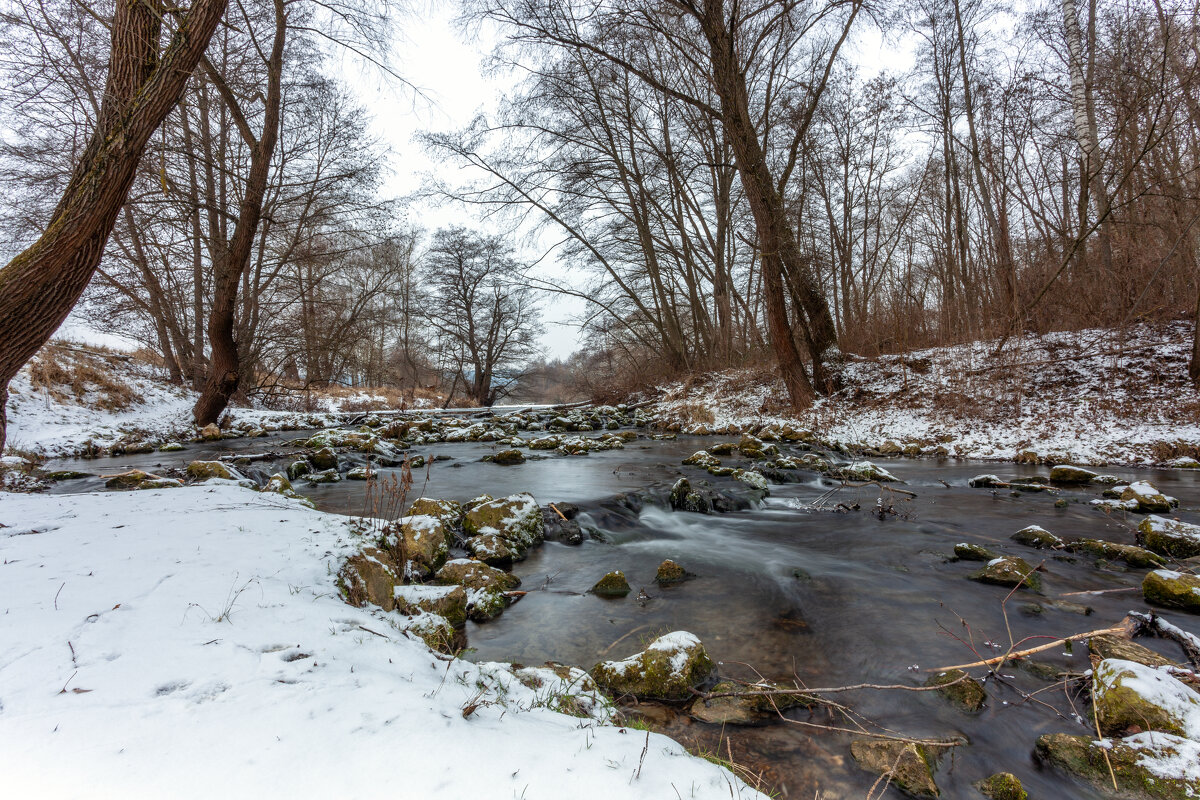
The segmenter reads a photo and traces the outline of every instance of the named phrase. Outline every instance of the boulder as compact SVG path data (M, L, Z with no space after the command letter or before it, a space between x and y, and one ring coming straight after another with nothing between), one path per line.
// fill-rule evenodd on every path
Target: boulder
M622 571L615 571L605 574L589 591L603 597L624 597L630 593L631 588Z
M666 559L657 568L655 579L656 583L663 586L681 582L687 579L688 575L685 569L670 559Z
M1137 503L1136 511L1143 513L1151 513L1168 512L1174 506L1172 499L1165 496L1150 484L1144 481L1138 481L1127 486L1121 494L1120 499L1126 502L1132 501Z
M1151 568L1163 566L1165 562L1161 556L1137 546L1120 544L1094 539L1079 539L1068 542L1064 547L1071 552L1082 553L1110 561L1121 561L1134 568Z
M707 514L711 512L711 503L700 493L693 490L689 481L685 478L680 478L672 487L670 494L670 505L673 510Z
M831 471L832 476L845 480L865 482L869 481L888 482L899 482L898 478L886 470L870 461L862 461L839 467Z
M1101 732L1107 736L1119 735L1132 729L1136 732L1147 730L1173 734L1200 741L1200 694L1168 673L1169 668L1156 668L1130 661L1105 658L1093 671L1092 686L1093 706Z
M708 453L715 456L731 455L737 450L738 446L737 444L730 442L725 442L710 446L707 450Z
M518 449L513 448L500 451L491 456L490 461L495 464L502 465L516 465L524 463L526 459L524 454Z
M450 621L439 615L426 612L421 612L409 619L402 629L422 640L430 650L450 655L456 655L464 649L467 643L464 628L453 625Z
M968 480L968 486L972 488L1006 488L1009 484L993 474L982 474Z
M702 450L694 453L682 461L683 465L697 466L707 469L721 466L720 460L714 456Z
M526 493L522 493L498 499L484 501L470 507L463 520L464 531L470 536L490 533L498 535L508 543L509 547L523 551L544 541L544 523L541 510L532 496Z
M1200 614L1200 577L1170 570L1160 569L1148 573L1144 578L1142 587L1145 600L1150 603L1161 606L1180 609L1192 613Z
M461 504L451 501L422 497L412 502L406 512L410 515L420 515L436 517L448 528L454 528L460 525L464 513Z
M1011 538L1020 544L1039 549L1061 549L1064 544L1063 540L1038 525L1030 525L1014 534Z
M890 740L868 739L856 739L851 744L851 752L856 761L865 769L875 774L887 777L891 784L916 798L937 798L940 793L933 776L936 758L929 749L917 744Z
M598 684L615 695L631 695L640 699L683 700L691 697L691 690L707 683L712 677L715 667L698 638L688 632L676 631L655 639L646 649L623 660L602 662L592 669L591 674Z
M732 477L756 490L769 495L769 489L767 481L764 475L757 471L737 469L732 473Z
M355 480L364 481L369 480L377 475L377 471L373 470L368 464L363 466L355 467L347 471L345 478L349 480Z
M507 541L496 533L485 533L467 539L464 544L465 549L475 558L489 565L497 566L510 564L515 560L521 560L525 555L525 549L515 551L509 547Z
M460 585L469 590L488 590L505 591L516 589L520 584L520 579L510 573L487 565L477 560L467 559L455 559L447 562L436 572L435 579L438 583L445 585Z
M214 478L228 480L240 480L244 477L220 461L193 461L186 466L186 473L191 480L201 481Z
M730 696L696 700L690 707L688 713L694 718L704 723L727 725L759 725L777 717L780 712L799 706L810 707L816 703L815 699L789 687L765 681L750 685L736 684L730 681L720 681L708 691L713 694L732 692L779 691L785 693L762 696Z
M347 559L339 570L336 583L340 594L345 602L357 607L373 604L388 612L395 607L394 589L400 580L400 572L390 553L379 548L367 547L360 552Z
M220 440L222 437L222 432L218 425L214 423L209 423L200 430L199 435L200 440L211 441Z
M290 463L286 471L288 479L293 481L306 474L312 472L312 465L306 460L303 459Z
M980 793L991 800L1027 800L1028 794L1024 789L1019 779L1011 773L997 773L973 784Z
M990 560L983 568L969 575L969 579L985 583L1010 587L1014 587L1020 584L1034 591L1040 591L1041 585L1040 577L1036 572L1035 568L1022 559L1014 556L1007 556Z
M465 623L467 616L467 595L463 587L455 585L408 585L394 587L395 609L401 613L411 615L426 612L439 615L455 626Z
M1071 485L1082 485L1090 483L1098 476L1096 472L1080 467L1068 465L1059 465L1053 467L1050 472L1050 479L1052 483Z
M338 459L336 454L331 447L324 446L309 455L308 459L316 470L323 470L336 469L338 466Z
M383 531L383 542L396 560L403 568L403 577L407 580L422 580L438 570L445 562L449 547L449 533L438 518L424 515L410 515L387 524Z
M973 713L982 709L987 697L982 684L961 669L952 669L932 675L926 680L925 685L932 687L941 687L937 692L953 704L964 711Z
M124 490L135 489L174 488L182 485L181 481L163 478L140 470L133 469L116 475L108 476L105 484L106 488Z
M988 562L1001 557L992 551L980 545L971 543L959 543L954 546L954 555L956 559L960 560Z
M572 545L582 544L584 538L582 529L576 518L580 510L578 506L568 503L549 504L542 509L544 532L544 538L549 541L554 541Z
M339 482L342 478L336 469L328 469L320 472L309 472L304 475L306 481L315 484L319 484Z
M773 445L765 445L763 441L753 436L746 434L741 437L738 445L738 449L743 456L749 458L761 458L778 453L778 448Z
M1163 800L1182 800L1200 795L1200 771L1193 766L1200 763L1200 744L1171 734L1147 732L1117 740L1108 739L1096 741L1088 737L1060 733L1043 735L1037 739L1036 753L1040 760L1059 767L1102 790L1111 792L1114 776L1122 796Z
M1139 544L1156 553L1178 559L1183 559L1200 556L1200 525L1192 524L1151 515L1141 521L1137 530L1137 540Z

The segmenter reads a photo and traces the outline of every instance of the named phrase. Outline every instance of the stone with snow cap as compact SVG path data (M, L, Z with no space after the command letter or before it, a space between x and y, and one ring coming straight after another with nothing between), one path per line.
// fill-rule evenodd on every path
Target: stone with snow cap
M1148 513L1167 512L1176 504L1173 500L1160 492L1152 485L1144 481L1138 481L1129 485L1123 490L1120 499L1125 502L1135 501L1137 505L1136 510L1142 513Z
M461 586L449 585L408 585L394 587L395 609L401 613L413 615L423 612L439 615L455 626L465 623L467 615L467 594Z
M1148 573L1143 580L1142 590L1146 601L1156 605L1184 610L1193 613L1200 614L1200 577L1170 570L1160 569Z
M1200 796L1200 743L1171 734L1155 732L1145 732L1120 739L1093 740L1089 737L1060 733L1043 735L1036 742L1036 753L1040 760L1059 767L1101 789L1111 791L1113 779L1117 781L1121 797L1152 798L1159 800L1183 800Z
M1200 556L1200 525L1192 524L1153 515L1146 517L1138 526L1137 533L1138 543L1150 550L1161 555L1182 559Z
M467 534L473 536L490 533L499 536L511 545L526 549L544 540L544 523L541 510L533 496L527 493L520 493L497 499L490 499L472 506L463 520L463 527Z
M829 473L834 477L840 478L844 480L863 481L899 482L898 478L886 470L870 461L862 461L836 468Z
M1081 485L1090 483L1097 477L1097 473L1079 466L1067 465L1059 465L1052 468L1050 474L1050 480L1055 483L1062 484Z
M1032 566L1022 559L1014 556L1007 556L994 559L990 561L981 569L967 576L972 580L984 583L1010 587L1021 585L1038 592L1041 587L1040 577Z
M1038 525L1030 525L1014 533L1011 539L1021 544L1038 549L1061 549L1064 545L1063 540Z
M692 690L706 683L712 678L715 667L698 638L689 632L675 631L655 639L645 650L620 661L606 661L595 666L591 673L599 685L618 695L631 695L638 698L669 700L685 700L692 696Z
M1171 667L1155 668L1127 660L1105 659L1093 671L1093 702L1101 732L1106 735L1118 735L1132 728L1170 733L1200 741L1200 695L1170 673Z
M386 525L383 534L383 541L398 563L403 563L404 578L411 580L423 579L439 569L445 562L448 551L448 531L438 518L424 515L409 515Z

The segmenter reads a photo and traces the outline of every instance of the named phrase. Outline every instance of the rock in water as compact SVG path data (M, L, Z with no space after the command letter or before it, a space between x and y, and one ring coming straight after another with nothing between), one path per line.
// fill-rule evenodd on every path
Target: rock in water
M463 625L467 617L467 595L462 586L418 585L396 586L394 593L396 610L404 614L414 615L423 612L439 615L455 626Z
M492 463L500 465L516 465L524 463L526 459L524 455L520 450L514 448L500 451L494 454L491 459Z
M1020 584L1034 591L1040 591L1041 585L1040 577L1032 566L1022 559L1014 556L1008 556L994 559L986 564L983 568L969 575L969 579L985 583L1010 587L1014 587Z
M856 761L865 769L878 775L887 776L891 783L903 791L918 798L937 798L940 793L933 776L936 759L928 749L920 745L892 740L860 739L851 742L851 752Z
M969 543L959 543L954 546L954 556L959 560L988 562L1000 557L999 555L988 549L980 545Z
M398 564L402 566L403 575L406 580L422 580L438 570L445 562L449 547L449 535L444 525L435 516L411 515L388 524L383 531L383 540Z
M338 468L338 459L336 454L330 447L326 446L309 455L309 460L315 469L319 471L334 469Z
M1200 794L1200 744L1171 734L1147 732L1116 740L1093 741L1088 737L1059 733L1040 736L1036 744L1036 754L1042 761L1058 766L1101 789L1111 790L1114 775L1122 796L1163 800L1183 800Z
M719 681L709 692L716 694L731 692L780 691L785 693L765 696L730 696L696 700L689 709L690 715L700 721L713 724L746 725L759 725L777 717L779 712L799 706L813 706L816 700L798 691L792 692L791 688L768 682L762 682L751 685L736 684L729 681Z
M1120 497L1121 501L1131 501L1136 502L1136 510L1142 513L1154 513L1170 511L1173 505L1172 500L1164 495L1149 483L1142 481L1138 481L1125 488Z
M461 585L468 589L494 589L500 591L512 590L520 586L520 579L512 574L471 559L455 559L447 562L436 574L435 578L439 583Z
M1127 545L1092 539L1078 539L1067 543L1065 548L1072 552L1083 553L1111 561L1122 561L1130 566L1137 568L1149 568L1163 566L1165 562L1163 558L1147 550L1131 545Z
M1200 525L1196 525L1152 515L1143 520L1138 526L1137 540L1139 544L1156 553L1178 559L1183 559L1200 556Z
M591 592L603 597L624 597L630 593L631 587L621 571L615 571L606 574L591 588Z
M937 692L962 710L973 713L982 709L986 700L986 694L982 684L960 668L934 674L926 681L925 685L943 687Z
M1110 634L1101 634L1090 638L1087 643L1089 653L1101 659L1116 659L1134 662L1150 667L1171 666L1173 662L1156 652L1128 639Z
M1195 692L1164 669L1150 667L1130 661L1106 658L1094 669L1092 686L1095 712L1102 733L1107 736L1118 735L1130 729L1158 731L1200 741L1200 693Z
M1097 477L1097 473L1081 467L1066 465L1060 465L1052 468L1050 474L1050 480L1055 483L1073 485L1082 485L1090 483Z
M655 580L660 586L672 584L684 581L688 576L684 568L671 560L667 559L662 562L657 569Z
M603 662L594 667L591 674L598 684L616 695L631 695L640 699L683 700L692 696L691 690L709 682L716 668L708 656L698 638L688 632L676 631L656 639L643 651L620 661Z
M1165 607L1176 608L1193 613L1200 614L1200 577L1163 569L1147 573L1142 585L1144 596L1147 602Z
M1063 540L1038 525L1031 525L1020 530L1011 537L1014 541L1027 546L1039 549L1061 549L1064 545Z
M471 536L489 533L498 535L506 541L510 548L525 550L543 541L545 528L541 510L532 496L527 493L521 493L498 499L489 499L471 506L463 520L463 527L466 533Z
M992 800L1027 800L1028 796L1019 779L1011 773L998 773L974 784L975 788L982 794Z

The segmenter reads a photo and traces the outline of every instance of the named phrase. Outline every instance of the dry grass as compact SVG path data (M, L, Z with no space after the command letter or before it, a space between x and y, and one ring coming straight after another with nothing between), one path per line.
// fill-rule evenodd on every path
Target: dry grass
M99 349L84 351L52 343L38 352L29 363L31 386L60 402L72 401L85 406L113 412L125 411L140 400L139 391L119 376L116 360L128 360L128 357L106 352Z

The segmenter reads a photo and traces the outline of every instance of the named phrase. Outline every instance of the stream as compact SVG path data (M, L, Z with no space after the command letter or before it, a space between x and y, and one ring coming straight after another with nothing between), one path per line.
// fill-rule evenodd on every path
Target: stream
M882 490L875 486L841 489L831 501L861 507L844 513L807 508L836 483L808 470L795 473L800 482L771 486L771 496L752 510L710 515L675 512L647 500L639 514L613 498L635 491L662 496L680 476L728 489L739 484L680 464L680 460L725 438L680 436L674 440L637 439L621 449L574 456L529 451L527 463L504 467L478 460L499 447L486 443L442 443L416 449L451 458L416 471L416 495L464 501L486 492L496 497L527 490L542 504L568 502L581 506L579 520L588 536L578 547L549 541L513 567L528 594L493 622L467 624L468 659L539 664L549 660L584 666L633 654L659 633L685 629L699 637L724 676L789 682L798 676L810 688L866 683L920 685L929 669L1000 655L1010 644L1002 602L1010 590L965 579L980 564L948 560L956 542L971 542L1045 566L1042 595L1021 589L1006 604L1011 637L1060 637L1117 624L1130 609L1146 610L1139 588L1145 571L1099 564L1090 556L1033 550L1009 540L1018 529L1037 523L1062 538L1089 537L1130 544L1141 514L1106 514L1087 505L1103 487L1064 489L1058 494L967 488L967 479L985 472L1007 477L1048 474L1046 467L949 460L875 459L918 496L888 495L897 514L872 513ZM1036 762L1032 754L1036 736L1049 732L1092 733L1074 714L1085 706L1067 691L1016 667L1005 669L1008 685L988 681L988 704L978 715L964 714L933 692L861 691L835 696L858 714L903 735L945 737L960 734L971 742L944 755L936 776L944 798L980 797L970 784L1000 770L1015 773L1033 798L1100 798L1102 794ZM691 748L730 754L786 798L865 798L876 776L860 769L849 754L850 735L811 726L847 724L827 711L790 710L789 719L754 728L726 728L694 722L677 708L648 703L637 709L653 726ZM44 468L109 474L133 467L153 472L231 453L278 452L284 457L239 469L260 480L284 467L298 452L287 445L302 432L190 445L182 452L52 461ZM1100 469L1126 480L1144 480L1180 500L1179 518L1200 523L1200 471ZM294 486L330 513L363 514L365 486L356 481L314 486L298 480ZM1042 652L1037 660L1076 674L1090 668L1085 645ZM605 599L586 592L602 574L622 570L635 591L623 599ZM664 589L654 584L655 567L669 557L697 577ZM61 481L52 492L89 491L104 487L101 478ZM1163 616L1186 630L1200 634L1200 618L1168 610ZM1137 641L1178 661L1181 653L1170 643L1146 638ZM345 466L359 455L341 453Z

